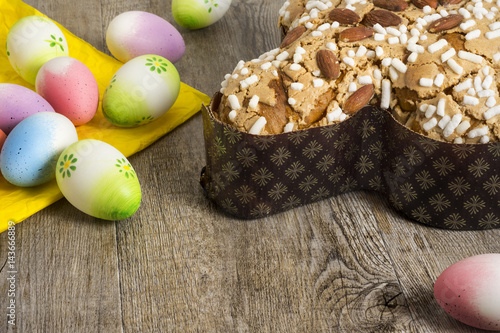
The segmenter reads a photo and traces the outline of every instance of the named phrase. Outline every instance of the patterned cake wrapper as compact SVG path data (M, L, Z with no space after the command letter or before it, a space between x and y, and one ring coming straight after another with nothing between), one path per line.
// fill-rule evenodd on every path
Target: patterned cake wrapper
M202 107L206 156L206 165L203 169L200 182L208 198L228 214L245 219L258 218L277 213L343 193L361 190L377 191L385 195L393 208L405 215L410 219L432 227L459 230L474 230L500 228L500 143L476 144L454 144L433 140L410 130L394 119L390 112L374 107L365 107L344 122L331 125L275 135L252 135L237 130L217 120L210 109L217 109L221 95L215 94L210 107Z

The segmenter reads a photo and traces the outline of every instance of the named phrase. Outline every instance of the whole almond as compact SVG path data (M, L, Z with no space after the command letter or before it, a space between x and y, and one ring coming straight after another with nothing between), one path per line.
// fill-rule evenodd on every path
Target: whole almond
M329 19L332 21L337 21L339 24L344 25L353 25L359 23L361 20L360 16L355 12L349 9L345 8L334 8L329 14Z
M443 6L445 6L457 4L463 1L464 0L439 0L439 4Z
M434 9L438 8L437 7L437 0L411 0L411 3L416 6L416 7L421 9L425 7L425 6L429 6Z
M367 26L372 26L378 23L379 24L384 27L393 26L397 26L401 24L402 20L399 16L389 11L385 10L373 10L364 16L363 23Z
M375 6L388 10L396 12L404 11L408 6L407 2L403 0L374 0L373 3Z
M374 32L375 31L371 28L366 27L362 26L356 26L358 27L354 27L346 29L339 33L339 40L345 42L353 42L365 39L366 38L373 36Z
M306 27L301 25L288 32L284 39L283 40L280 46L280 48L284 48L288 46L301 37L304 32L306 31Z
M340 74L340 65L338 59L332 51L323 49L317 52L316 59L319 68L322 74L332 81L338 78Z
M443 31L451 29L457 26L462 22L464 18L462 15L458 14L450 14L450 15L443 17L440 19L434 21L429 25L428 30L429 32L434 33Z
M344 104L343 109L344 113L349 114L353 114L355 113L368 104L374 93L374 84L369 84L360 88L349 97Z

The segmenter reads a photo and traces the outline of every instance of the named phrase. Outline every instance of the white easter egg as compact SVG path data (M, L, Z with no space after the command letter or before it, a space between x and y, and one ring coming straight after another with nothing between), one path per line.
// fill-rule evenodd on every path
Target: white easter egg
M148 123L161 116L170 109L178 97L180 89L180 80L178 72L172 63L167 59L157 55L144 55L135 58L124 64L116 73L113 77L103 96L102 107L104 116L112 123L118 126L127 127L134 127Z
M85 139L72 144L62 152L57 162L56 177L59 188L66 199L74 206L86 214L102 219L111 220L121 220L132 216L139 208L141 201L141 188L135 171L125 156L114 147L102 141L91 139Z
M5 179L12 184L24 187L29 187L39 185L54 179L57 160L62 151L68 146L78 140L76 129L69 119L64 116L54 112L39 112L26 118L16 125L6 138L1 151L0 158L0 168Z
M172 11L175 21L181 26L188 29L198 29L206 27L216 22L224 16L231 4L231 0L172 0Z
M53 58L61 56L68 56L68 45L64 35L57 25L47 18L36 15L27 16L17 21L9 30L7 37L6 47L9 60L12 66L19 75L28 82L34 85L38 71L44 63Z
M435 298L441 307L452 317L468 325L485 330L491 330L495 331L500 330L500 253L489 253L470 257L457 262L453 264L443 271L435 282L434 291Z

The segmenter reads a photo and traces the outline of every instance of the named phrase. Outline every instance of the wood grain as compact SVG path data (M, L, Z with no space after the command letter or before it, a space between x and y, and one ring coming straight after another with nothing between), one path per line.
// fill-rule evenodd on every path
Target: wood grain
M199 184L199 176L205 161L201 116L197 115L176 130L130 158L142 184L143 202L138 212L130 219L116 223L99 221L79 212L63 199L16 226L17 308L17 326L12 328L5 322L0 323L0 332L396 332L479 332L447 316L434 300L432 290L435 279L451 263L479 253L500 252L500 231L461 232L432 229L408 220L392 210L385 198L375 193L359 192L342 195L267 218L247 221L234 219L222 213L206 199ZM281 35L276 24L282 0L234 0L230 10L221 21L205 29L189 31L176 25L186 41L186 54L176 65L182 81L210 95L218 90L224 75L231 72L239 60L249 60L280 45ZM169 1L147 0L28 0L28 4L33 5L103 52L109 53L105 41L106 27L115 16L126 10L143 10L157 14L173 23ZM0 271L0 308L7 309L8 273L4 266ZM7 233L0 235L0 268L7 257Z

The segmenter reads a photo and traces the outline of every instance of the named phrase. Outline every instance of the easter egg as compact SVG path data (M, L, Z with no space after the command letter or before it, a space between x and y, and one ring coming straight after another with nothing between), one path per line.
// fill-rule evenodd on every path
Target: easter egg
M7 136L0 128L0 153L2 149L2 148L7 137ZM1 153L0 155L0 161L1 159ZM0 172L1 174L1 170L0 168Z
M84 124L90 121L94 116L97 110L99 102L99 90L97 82L94 76L90 70L85 64L78 60L70 57L57 57L46 62L40 69L37 75L35 85L37 93L46 99L52 106L56 112L64 115L73 122L74 126Z
M231 0L172 0L172 12L175 21L181 26L188 29L198 29L206 27L216 22L224 16L231 4Z
M64 35L57 25L47 18L40 16L35 15L31 16L27 16L17 21L9 30L6 43L7 55L11 65L20 76L28 82L34 85L38 71L44 63L53 58L60 56L68 56L68 46Z
M133 215L139 207L141 202L141 188L135 171L124 155L114 147L102 141L91 139L85 139L72 144L63 151L57 163L56 176L58 186L65 198L74 206L86 214L102 219L111 220L120 220L125 219Z
M29 187L39 185L54 179L57 159L63 150L68 146L78 140L76 129L69 119L64 116L54 112L41 112L32 115L20 122L10 133L7 137L1 151L0 160L0 168L5 179L12 184L24 187Z
M474 256L464 259L453 264L443 271L435 282L434 291L435 298L439 304L449 315L465 324L478 328L486 330L500 330L500 253L493 253Z
M41 96L30 89L16 84L4 83L0 83L0 129L4 131L7 134L21 121L31 115L40 112L54 112L53 107Z
M7 136L0 128L0 152L2 148L7 137Z
M174 26L167 21L160 17L151 13L140 11L129 11L116 16L110 23L106 32L106 41L108 48L113 56L124 63L140 55L155 54L163 57L174 63L178 61L183 55L185 51L185 44L181 35Z
M103 96L102 107L104 116L112 123L118 126L125 127L132 127L142 125L150 122L159 117L169 110L177 99L180 89L180 80L178 72L172 63L165 58L155 55L144 55L135 58L124 64L115 74L112 78Z

